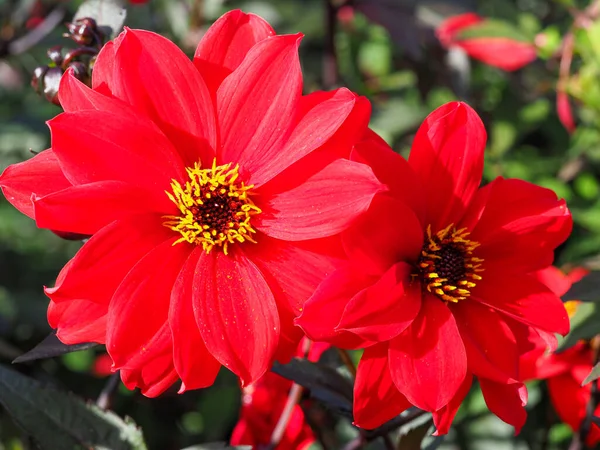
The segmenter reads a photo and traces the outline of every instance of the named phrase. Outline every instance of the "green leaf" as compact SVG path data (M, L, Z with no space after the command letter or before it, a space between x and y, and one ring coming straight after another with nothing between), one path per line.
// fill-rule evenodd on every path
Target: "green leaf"
M586 377L581 384L581 386L584 386L589 383L599 378L600 378L600 363L597 363Z
M483 22L470 26L459 32L456 36L458 40L464 40L478 38L507 38L522 42L531 42L532 40L514 26L506 22L498 20L486 20Z
M578 308L571 320L571 331L560 344L558 350L563 351L573 346L581 339L590 339L600 332L600 309L597 307L598 303L582 303Z
M577 300L585 302L600 302L600 272L594 271L588 274L579 281L573 284L571 288L563 295L563 300Z
M118 450L147 450L140 429L130 420L123 420L111 411L105 411L92 404L88 404L73 395L42 384L0 364L0 402L18 425L34 439L41 450L72 449L87 449L92 448Z

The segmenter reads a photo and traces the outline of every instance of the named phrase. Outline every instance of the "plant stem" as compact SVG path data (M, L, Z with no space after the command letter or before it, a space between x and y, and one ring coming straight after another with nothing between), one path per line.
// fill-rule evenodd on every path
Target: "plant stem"
M344 364L354 379L355 377L356 379L356 368L347 350L336 348L341 359Z

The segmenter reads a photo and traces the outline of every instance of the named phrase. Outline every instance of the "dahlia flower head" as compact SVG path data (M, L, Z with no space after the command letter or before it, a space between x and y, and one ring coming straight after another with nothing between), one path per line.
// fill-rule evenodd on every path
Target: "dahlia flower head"
M465 103L452 102L437 109L427 117L416 134L408 160L395 153L373 133L353 148L351 160L367 162L388 189L375 197L368 211L341 235L349 260L320 284L296 321L311 339L348 349L365 348L358 366L354 392L354 422L366 429L376 428L412 405L432 413L437 435L447 433L454 416L476 377L487 405L493 413L519 431L526 419L527 391L519 373L519 357L533 348L537 336L555 348L557 332L564 335L569 331L569 317L559 297L535 277L535 272L552 264L554 249L567 238L573 225L570 212L554 192L522 180L497 178L481 188L486 134L479 116Z
M370 112L369 102L345 89L304 95L298 52L301 35L276 35L271 26L258 16L233 10L215 22L200 42L192 61L168 39L147 31L127 29L102 49L93 68L92 88L88 88L67 71L60 82L59 99L65 112L50 120L51 147L25 162L8 167L0 177L0 185L7 199L43 229L92 236L59 274L55 286L44 290L50 299L47 319L63 343L97 342L105 345L127 388L139 387L146 396L157 396L180 378L181 391L210 386L223 365L240 377L242 387L256 381L269 369L274 359L285 361L293 355L303 332L292 323L302 304L344 257L339 233L368 208L375 194L385 189L368 165L347 159L354 144L366 134Z

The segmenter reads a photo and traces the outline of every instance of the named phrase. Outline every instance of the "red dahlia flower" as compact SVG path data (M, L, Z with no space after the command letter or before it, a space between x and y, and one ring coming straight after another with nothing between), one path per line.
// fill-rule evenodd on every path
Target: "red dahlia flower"
M573 222L564 201L558 200L553 192L520 180L499 178L480 189L486 133L477 114L464 103L449 103L432 112L417 132L408 162L372 134L353 151L352 160L370 162L377 176L390 190L376 197L368 213L341 236L350 262L329 276L307 302L297 322L310 338L347 348L365 348L357 373L354 401L354 421L359 427L374 428L395 416L412 404L432 413L439 434L446 433L457 410L476 375L487 404L492 412L518 429L524 424L527 393L518 373L519 355L530 349L528 334L536 331L550 340L555 332L566 334L570 328L567 314L559 298L529 273L551 264L554 249L567 238Z
M450 17L442 22L436 30L436 35L445 48L458 47L464 50L469 56L486 64L508 71L514 71L532 62L537 56L537 51L534 43L526 40L521 40L511 37L489 35L491 36L473 37L468 33L482 26L487 26L488 21L474 13L467 13Z
M252 445L255 449L263 445L267 446L271 442L271 437L287 402L292 382L269 371L255 383L243 388L242 403L240 418L233 431L231 439L231 445ZM296 404L293 411L277 450L306 450L316 441L311 428L306 421L303 410L300 405ZM324 343L312 343L306 359L316 362L329 345ZM300 344L296 356L305 357L302 348L306 342L305 338Z
M297 50L301 35L275 36L270 26L257 16L234 11L220 18L208 31L197 48L193 64L171 41L153 33L128 29L101 50L94 67L91 90L68 72L62 79L59 93L64 112L49 122L53 146L26 162L9 167L0 178L0 184L8 200L43 228L93 235L61 272L54 288L45 289L51 300L47 319L62 341L69 344L87 341L104 343L127 387L139 386L147 396L156 396L181 377L182 390L210 386L222 364L238 375L244 386L261 378L275 357L289 358L302 334L291 321L322 278L333 270L342 251L338 234L369 206L373 196L384 188L367 165L341 158L366 129L370 111L369 102L344 89L301 96L302 80Z
M535 349L522 356L520 362L520 370L523 380L546 379L551 401L560 419L571 427L575 433L579 430L587 415L587 407L591 394L591 383L581 386L584 380L593 368L593 350L589 341L581 341L574 346L559 353L548 352L546 344L543 340L537 339ZM573 283L582 278L588 272L582 269L576 269L565 275L558 269L552 266L537 273L539 279L549 286L558 295L563 296ZM587 445L591 447L600 441L600 427L592 422L587 439ZM569 301L564 304L571 318L576 311L579 301ZM594 415L600 415L600 405L595 410Z

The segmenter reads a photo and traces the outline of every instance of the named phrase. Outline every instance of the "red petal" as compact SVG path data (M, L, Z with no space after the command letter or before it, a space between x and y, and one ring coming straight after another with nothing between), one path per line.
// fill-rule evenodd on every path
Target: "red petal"
M48 122L52 132L52 141L53 149L67 178L74 184L83 184L109 180L123 181L145 190L168 212L172 207L172 203L164 193L169 187L172 179L180 179L185 172L181 159L165 136L150 122L140 117L135 120L128 116L99 111L87 110L76 113L64 113ZM95 124L83 127L82 123Z
M353 404L354 424L360 428L373 429L392 419L408 408L412 406L408 401L398 390L391 379L388 361L388 344L378 344L365 349L357 368L357 374L354 389L354 400Z
M571 279L555 266L548 266L547 268L534 272L531 275L535 277L539 281L545 285L554 293L558 296L561 297L569 290L572 284Z
M561 420L569 425L574 431L578 431L582 423L586 416L586 410L591 394L591 384L583 387L569 374L564 374L548 379L548 388L552 404Z
M34 215L32 196L41 197L61 190L71 186L71 184L64 176L53 150L44 150L32 158L26 161L8 166L4 172L0 176L0 187L4 195L9 202L22 213L33 219Z
M131 105L141 113L151 118L172 141L188 166L203 157L206 165L213 156L212 149L216 148L217 136L214 107L209 90L201 76L187 56L173 43L160 35L147 31L126 29L115 42L114 57L112 64L113 75L106 80L113 95ZM94 75L94 88L97 82Z
M282 156L282 150L292 130L294 115L301 95L302 81L297 49L300 42L300 34L287 36L275 36L261 41L254 46L240 65L221 85L217 93L217 112L221 142L221 148L217 155L220 163L239 163L241 167L248 175L248 185L263 179L266 174L264 167Z
M203 250L198 246L189 256L175 282L171 295L169 314L169 320L173 341L173 354L174 364L178 374L182 381L182 385L179 391L181 393L187 390L207 387L213 384L221 365L208 351L200 335L194 316L192 300L194 276L197 263Z
M80 299L90 300L101 304L108 305L115 291L125 276L139 259L155 247L173 236L173 232L162 225L160 216L150 215L141 215L125 220L117 221L104 228L90 238L60 273L54 288L48 288L44 291L55 302Z
M300 326L310 339L314 341L326 341L343 348L354 348L366 346L364 340L348 332L336 331L335 328L339 322L346 306L352 297L363 288L375 282L376 278L366 278L364 273L354 271L349 265L341 267L320 284L310 299L306 302L300 315L296 320L296 325Z
M96 342L101 344L105 342L107 321L106 318L108 308L106 304L100 304L85 300L74 300L58 303L50 302L47 314L49 323L52 328L57 329L57 337L64 343L69 345L86 342Z
M468 373L456 394L447 405L437 411L432 413L434 424L437 430L432 434L435 436L443 435L448 433L453 420L458 410L469 391L472 385L473 377L470 373Z
M518 367L519 363L519 351L515 336L512 330L505 321L502 315L485 306L473 301L466 301L450 306L455 317L467 354L469 371L479 377L483 377L504 383L519 379Z
M576 127L568 95L565 91L557 91L556 104L557 113L560 121L568 132L571 133L575 132Z
M134 359L130 360L128 366L120 371L122 380L126 387L132 389L139 387L144 395L148 397L155 397L161 394L173 384L179 378L173 366L172 345L170 331L166 323L157 334L154 339L151 346L144 352L137 355Z
M280 330L280 324L275 300L271 291L257 267L244 255L237 251L226 255L218 251L210 254L203 253L197 265L193 296L194 310L200 333L208 349L220 363L239 376L243 385L253 383L268 370L277 346Z
M385 195L378 195L373 200L368 212L360 217L342 236L344 247L350 260L358 262L363 270L374 275L380 275L398 261L416 262L420 254L423 243L423 235L422 226L412 210L403 203Z
M303 305L313 293L319 284L340 265L344 256L339 237L334 237L302 242L288 242L261 235L256 238L258 245L248 245L244 250L261 271L274 294L277 301L287 305L290 310L297 315L301 310Z
M92 76L92 89L103 94L112 96L111 88L116 84L113 80L115 72L114 68L115 64L115 55L116 49L124 37L124 33L122 33L112 41L107 42L102 48L99 53L94 64Z
M155 201L143 191L123 182L117 181L103 181L83 185L73 186L58 192L47 195L34 201L35 216L38 227L61 231L67 231L89 235L93 234L112 222L136 214L153 211L158 213L165 212L157 210Z
M59 89L59 95L61 106L65 112L75 112L83 110L93 110L110 111L116 113L129 115L135 118L135 113L128 104L118 99L101 93L90 88L73 75L73 69L69 68L61 78Z
M460 40L455 44L460 47L471 57L484 63L501 69L507 71L512 71L517 70L537 59L537 51L535 45L530 42L524 42L502 37L483 37Z
M361 291L348 302L336 330L351 332L369 341L381 342L390 340L405 330L413 321L419 312L421 304L421 288L420 283L411 281L412 267L404 262L400 262L391 267L376 283Z
M421 222L425 220L426 203L424 197L420 178L404 158L392 150L386 142L369 129L365 138L354 147L351 156L351 160L369 165L379 180L389 189L390 195L411 207L415 215Z
M487 261L500 261L508 272L522 273L542 269L552 264L554 249L569 236L572 225L571 215L563 200L559 200L551 190L518 179L497 179L493 184L484 210L469 239L479 242L482 246L477 249L477 256ZM525 247L528 252L522 252Z
M287 142L277 155L264 160L257 172L252 174L252 183L256 186L262 185L302 158L323 145L338 131L357 107L365 108L370 111L370 105L357 101L359 97L344 88L331 93L329 97L314 105L303 116L294 128Z
M427 117L416 134L408 161L412 168L421 178L425 200L428 208L426 223L431 225L433 230L436 231L459 221L476 192L480 184L483 168L486 133L483 124L475 111L464 103L452 102L438 108Z
M297 241L322 238L336 234L346 229L352 221L367 210L375 194L382 191L383 187L378 181L368 166L346 160L338 159L317 173L309 175L307 179L305 174L298 174L288 180L270 184L257 192L265 199L260 203L263 213L256 217L255 226L266 234L279 239Z
M504 384L498 383L484 379L479 379L480 386L486 403L491 412L507 423L515 427L515 434L519 433L527 418L527 414L524 408L527 402L527 389L522 383L510 384Z
M207 31L199 43L194 56L194 64L202 76L211 92L215 93L225 77L226 77L240 65L248 52L254 45L270 36L276 35L274 31L266 21L257 15L245 13L239 10L232 10L221 16Z
M436 30L436 35L441 42L445 47L449 47L454 41L456 34L465 28L484 21L483 18L474 13L465 13L449 17L440 24Z
M421 311L411 326L401 334L390 341L389 360L392 379L400 391L415 406L428 411L436 411L447 405L456 394L463 382L467 373L467 358L465 349L453 316L448 307L436 297L426 296L423 301Z
M166 333L171 343L170 329L164 330L167 321L171 294L175 280L191 250L185 243L174 245L175 237L162 243L146 254L127 274L113 295L109 308L107 338L107 349L112 358L116 367L132 367L130 360L140 357L152 347L156 341L162 342Z
M569 332L570 325L568 315L561 300L545 286L530 275L510 275L510 277L504 277L497 271L486 273L486 277L472 290L472 298L492 308L502 312L522 322L549 332L558 333L564 336Z

